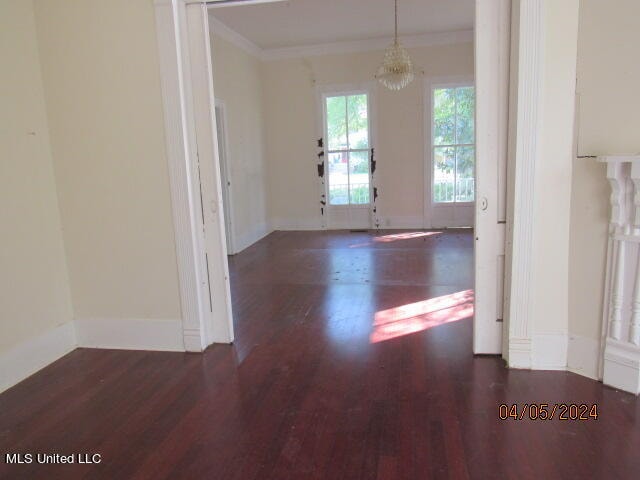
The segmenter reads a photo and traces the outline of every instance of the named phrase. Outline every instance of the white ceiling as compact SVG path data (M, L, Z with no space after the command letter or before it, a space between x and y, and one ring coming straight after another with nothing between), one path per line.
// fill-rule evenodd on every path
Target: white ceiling
M369 39L393 36L394 20L394 9L393 0L288 0L280 2L251 5L239 5L211 8L210 13L227 26L263 49L267 49ZM400 36L450 31L471 30L474 23L474 0L398 0L399 20L399 32Z

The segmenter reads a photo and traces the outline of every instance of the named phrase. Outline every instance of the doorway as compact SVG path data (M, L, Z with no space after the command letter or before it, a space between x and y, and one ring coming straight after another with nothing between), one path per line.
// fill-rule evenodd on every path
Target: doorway
M226 115L226 109L223 101L219 99L215 99L215 106L216 130L218 140L218 153L220 169L221 187L225 225L227 252L230 256L236 253L233 240L234 233L233 232L234 225L233 218L233 205L231 201L231 177L229 169L227 124Z
M331 87L322 89L319 109L322 113L322 120L326 170L324 174L324 182L327 213L327 228L332 229L367 229L372 227L371 216L371 208L373 196L370 160L373 144L371 124L372 100L371 89L357 89L346 87Z
M500 258L504 256L504 242L500 240L500 225L505 223L498 213L496 198L505 185L499 185L499 176L504 180L502 151L506 143L506 106L508 102L508 77L510 0L502 0L494 2L475 1L475 44L477 115L482 121L476 122L475 145L477 162L474 199L479 199L475 212L475 280L474 353L499 353L501 349L501 326L498 310L502 303L502 293L498 291ZM192 143L192 130L197 130L200 122L198 111L205 104L195 99L203 89L211 90L210 56L197 58L200 53L209 49L207 14L206 5L177 3L177 8L174 12L172 33L180 37L177 44L169 37L160 39L161 44L165 40L172 46L168 49L160 47L167 55L168 63L175 59L175 48L178 48L178 71L165 87L165 96L176 88L181 103L179 115L173 114L172 121L179 117L178 123L184 128L176 130L174 124L167 122L170 135L178 134L175 144ZM198 203L195 198L183 197L176 199L176 206L192 211ZM200 284L202 275L184 262L179 267ZM170 153L170 164L183 169L184 157ZM215 124L215 112L211 112L212 128L208 135L213 136L212 142L216 143L218 130ZM304 156L291 156L300 166L305 161L315 162L312 152L308 161ZM220 176L219 152L213 151L213 162ZM197 148L185 149L188 163L194 163L192 157ZM202 243L197 238L195 242L182 242L178 250ZM195 50L198 55L180 55L182 48ZM224 230L224 215L219 215L219 232ZM309 72L308 65L300 69L308 82ZM209 141L206 133L198 137L198 144ZM275 52L270 58L288 54L291 50ZM316 142L313 136L305 137L311 146ZM200 235L196 228L191 228L190 236ZM198 66L202 63L210 68L208 73ZM188 186L186 192L193 197L195 191ZM164 100L173 108L175 102L169 98ZM176 225L177 235L183 235L183 231ZM245 1L243 6L261 2ZM215 213L215 200L209 209ZM207 320L201 318L200 330ZM329 44L323 51L331 53ZM297 225L306 219L296 219ZM176 184L175 190L185 187ZM370 208L363 209L370 216ZM205 32L200 39L203 24ZM204 41L204 48L197 43ZM267 58L260 52L260 58ZM355 208L348 208L351 214ZM213 110L212 105L205 107ZM226 269L219 269L224 274ZM347 222L355 225L347 218Z

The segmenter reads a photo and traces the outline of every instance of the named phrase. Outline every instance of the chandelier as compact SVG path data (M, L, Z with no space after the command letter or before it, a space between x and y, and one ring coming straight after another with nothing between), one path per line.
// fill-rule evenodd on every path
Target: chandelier
M395 27L394 42L385 51L383 61L377 71L375 77L387 88L391 90L399 90L405 87L413 81L414 77L414 68L410 57L407 51L400 43L398 39L398 15L397 0L395 0Z

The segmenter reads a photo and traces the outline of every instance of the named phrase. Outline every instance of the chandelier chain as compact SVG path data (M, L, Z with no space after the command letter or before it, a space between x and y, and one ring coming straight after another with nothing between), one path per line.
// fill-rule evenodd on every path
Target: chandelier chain
M395 0L395 23L394 38L394 42L397 43L398 43L398 9L397 0Z

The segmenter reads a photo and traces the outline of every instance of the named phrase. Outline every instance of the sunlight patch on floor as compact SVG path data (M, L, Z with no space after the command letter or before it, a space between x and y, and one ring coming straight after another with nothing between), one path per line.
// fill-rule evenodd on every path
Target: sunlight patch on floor
M397 241L402 240L407 240L424 237L427 237L441 234L443 232L437 231L430 231L426 232L419 231L415 232L404 232L395 234L391 234L374 237L373 241L377 243L388 243Z
M443 233L440 231L416 231L412 232L403 232L394 234L382 235L373 237L371 242L368 242L350 245L349 248L359 248L373 245L375 243L388 243L405 240L410 240L420 238L424 238L438 235Z
M370 343L376 343L426 330L432 327L472 317L474 312L474 290L465 290L459 292L376 312L374 316L373 330L370 336Z

